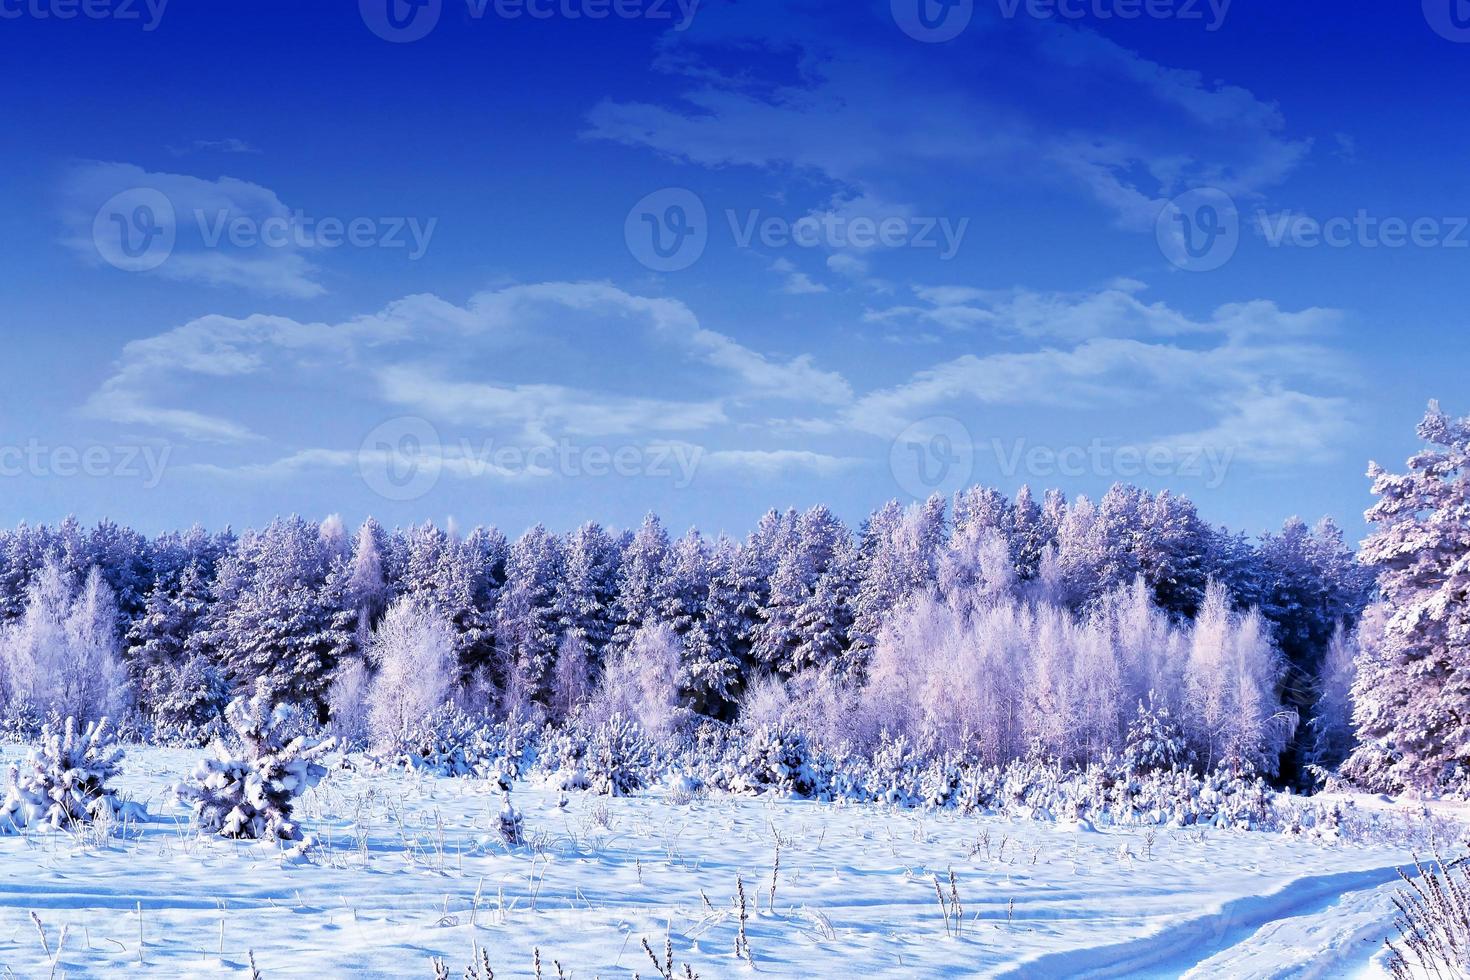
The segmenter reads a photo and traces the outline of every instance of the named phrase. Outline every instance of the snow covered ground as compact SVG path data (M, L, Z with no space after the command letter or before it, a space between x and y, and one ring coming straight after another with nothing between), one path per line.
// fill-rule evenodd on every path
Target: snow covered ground
M119 785L152 814L123 840L80 840L67 834L0 837L0 966L19 977L95 975L248 976L250 951L263 977L434 976L430 956L447 957L452 975L460 976L476 944L487 948L497 978L533 976L533 950L539 948L544 976L595 977L657 976L641 940L661 954L667 936L680 974L686 961L705 980L730 976L879 977L1061 976L1334 977L1370 973L1391 923L1394 868L1411 860L1410 845L1329 843L1234 831L1102 829L888 807L720 797L679 801L662 787L626 800L572 793L563 809L554 790L516 786L529 844L508 850L499 837L500 794L483 780L335 770L298 812L321 845L305 860L286 859L278 848L197 837L164 789L192 769L198 751L132 749ZM750 963L735 958L737 876L746 892ZM949 901L951 869L962 912L946 919L935 884ZM5 747L6 764L22 750Z

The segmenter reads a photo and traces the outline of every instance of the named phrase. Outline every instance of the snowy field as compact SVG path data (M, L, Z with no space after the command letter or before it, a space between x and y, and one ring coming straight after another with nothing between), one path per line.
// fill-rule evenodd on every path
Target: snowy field
M687 962L699 976L915 977L1128 975L1222 977L1371 975L1389 925L1395 868L1411 859L1411 844L1346 844L1236 831L1082 827L936 811L717 796L690 799L660 787L626 800L560 793L527 784L515 787L528 844L508 849L499 835L501 796L487 781L337 769L305 798L298 815L320 843L306 858L289 858L277 847L198 837L163 788L192 770L198 751L132 748L118 786L151 813L120 840L80 839L65 833L0 837L0 966L16 977L118 975L248 976L250 952L262 976L434 976L431 956L446 957L452 976L461 975L476 945L486 948L497 977L531 976L538 947L544 976L605 977L658 976L641 941L660 953L671 940L678 975ZM737 878L744 882L750 961L737 958ZM961 910L945 916L935 878L947 905L957 893ZM6 747L6 764L22 750Z

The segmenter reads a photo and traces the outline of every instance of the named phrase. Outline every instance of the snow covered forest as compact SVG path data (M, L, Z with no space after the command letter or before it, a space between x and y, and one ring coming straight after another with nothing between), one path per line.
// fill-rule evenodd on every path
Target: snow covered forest
M0 534L4 730L23 739L49 717L114 721L162 743L204 744L220 731L230 698L263 689L346 742L393 756L447 736L468 717L590 731L621 717L656 741L691 736L708 724L798 733L824 752L870 756L897 739L922 758L951 757L995 765L1034 758L1079 768L1135 751L1140 725L1169 739L1168 764L1266 777L1281 785L1312 789L1340 766L1367 788L1463 790L1469 750L1459 724L1467 550L1465 478L1470 429L1434 409L1420 428L1429 448L1400 476L1376 470L1375 533L1357 556L1330 519L1309 527L1297 518L1255 541L1210 524L1187 499L1118 484L1099 501L978 488L909 506L888 502L854 530L825 509L768 513L744 540L671 533L651 514L635 532L615 533L591 522L564 536L536 526L512 541L495 528L382 527L370 519L354 532L338 520L279 519L261 530L170 533L151 540L116 524L22 527Z
M281 519L260 530L141 535L113 524L18 528L0 535L0 736L10 781L0 806L0 861L40 859L44 875L15 889L38 943L0 942L0 959L36 971L262 972L356 975L490 975L570 976L560 959L613 976L652 966L665 978L736 968L791 976L854 961L926 975L971 975L956 956L996 975L1261 976L1295 965L1347 976L1369 965L1394 977L1443 976L1467 957L1465 870L1451 859L1467 838L1460 806L1467 793L1466 591L1470 584L1470 422L1431 409L1418 430L1426 445L1400 474L1373 467L1375 531L1356 554L1331 520L1250 539L1209 524L1185 498L1117 485L1099 501L978 488L909 506L884 504L854 531L826 509L768 513L744 540L669 533L653 515L628 534L587 524L564 536L536 526L512 542L498 531ZM1360 790L1441 797L1415 809ZM1101 914L1121 888L1139 908L1123 918ZM355 939L331 939L345 912Z

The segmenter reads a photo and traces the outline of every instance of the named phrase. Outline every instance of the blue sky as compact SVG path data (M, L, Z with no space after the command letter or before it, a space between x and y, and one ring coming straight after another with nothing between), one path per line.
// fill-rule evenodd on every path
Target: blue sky
M535 18L465 0L396 9L415 41L387 28L386 0L318 3L92 0L90 18L67 0L0 0L0 50L13 85L0 110L5 143L3 309L9 383L0 388L0 521L115 518L151 531L191 523L248 525L288 512L562 528L593 518L624 527L653 509L674 526L743 532L768 507L827 503L855 522L881 501L974 482L1098 494L1116 478L1190 494L1211 519L1251 531L1329 513L1359 533L1368 458L1395 465L1414 448L1413 426L1431 396L1463 414L1470 192L1464 179L1470 40L1438 6L1091 1L1064 6L977 0L915 20L916 0L833 3L555 0Z

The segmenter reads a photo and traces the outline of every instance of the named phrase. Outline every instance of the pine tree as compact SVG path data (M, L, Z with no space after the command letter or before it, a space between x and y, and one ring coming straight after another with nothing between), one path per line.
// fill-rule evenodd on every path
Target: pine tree
M1408 473L1394 474L1373 463L1369 471L1378 501L1365 515L1376 529L1363 545L1362 559L1376 568L1387 617L1380 636L1366 637L1354 692L1357 703L1354 716L1361 742L1346 768L1350 775L1373 788L1396 790L1409 786L1427 789L1464 786L1470 766L1470 418L1452 419L1432 403L1417 433L1429 445L1408 460Z
M612 636L613 605L617 597L618 555L615 542L598 523L586 523L569 536L564 547L565 556L563 572L557 583L555 603L559 633L575 637L594 662L599 662Z
M507 713L527 709L532 702L546 704L560 636L556 598L562 563L560 541L538 524L515 542L511 549L507 569L507 581L496 610L495 629L497 656L501 659L496 675L503 697L503 708Z
M627 649L637 632L645 625L655 621L657 592L669 545L667 534L656 516L649 514L623 554L619 575L618 593L615 605L615 626L611 642L613 649L619 651Z

